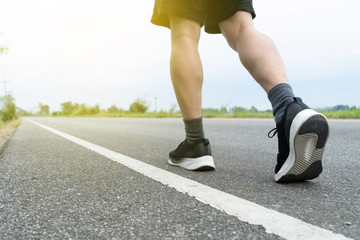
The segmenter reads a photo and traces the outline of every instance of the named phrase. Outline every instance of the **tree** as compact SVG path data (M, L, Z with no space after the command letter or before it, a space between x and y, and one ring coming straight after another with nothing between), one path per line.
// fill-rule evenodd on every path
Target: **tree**
M97 105L96 105L93 107L88 108L88 113L92 115L95 115L100 113L100 107L98 103Z
M50 111L50 107L48 105L44 105L41 103L39 103L39 109L40 107L39 115L49 115Z
M115 107L117 106L115 105L113 105L107 109L108 114L109 113L112 113L123 112L123 109Z
M239 113L244 112L247 110L245 108L237 106L235 106L229 110L233 113Z
M70 115L74 113L79 108L78 104L73 104L72 102L68 101L69 102L65 102L61 104L62 109L62 113L65 115Z
M147 111L149 107L146 101L146 100L138 98L130 105L129 111L131 112L138 113L143 113Z
M257 107L251 106L250 110L248 111L253 112L257 112L259 111L255 108Z
M87 106L83 103L84 104L79 105L79 107L76 113L78 115L84 115L88 114L89 111Z
M5 122L5 121L9 121L15 118L17 118L16 113L16 106L14 102L16 100L9 94L8 94L1 98L0 97L1 107L0 113L1 115L1 120ZM1 45L0 48L0 56L8 53L8 47L4 45Z
M1 106L1 110L0 112L1 116L1 120L5 122L8 121L12 120L15 118L17 118L16 114L16 110L15 99L11 96L13 95L8 94L3 97L0 98Z
M83 115L95 115L100 113L100 109L99 105L95 105L94 107L89 107L85 104L84 103L80 105L76 104L74 105L77 106L78 106L76 110L77 111L73 113L80 116Z

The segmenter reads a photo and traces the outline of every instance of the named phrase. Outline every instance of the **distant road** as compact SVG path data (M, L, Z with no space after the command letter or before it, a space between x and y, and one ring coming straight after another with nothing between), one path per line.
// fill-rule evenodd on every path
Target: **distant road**
M217 169L212 172L192 172L167 165L167 156L184 138L184 127L181 119L74 118L29 118L24 120L0 156L0 239L62 239L66 238L81 239L274 239L288 238L293 239L307 239L311 236L321 239L360 239L360 121L330 121L331 132L327 148L324 154L324 171L319 178L309 182L290 184L277 184L272 180L277 151L277 138L269 139L266 134L275 126L272 120L252 119L204 119L206 135L210 140Z

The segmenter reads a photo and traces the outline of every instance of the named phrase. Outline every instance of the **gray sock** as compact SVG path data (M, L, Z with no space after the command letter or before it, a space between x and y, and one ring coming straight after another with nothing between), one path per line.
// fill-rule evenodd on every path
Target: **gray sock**
M275 86L270 90L268 94L268 98L270 101L272 105L273 111L273 116L274 114L276 124L280 122L282 120L286 106L290 103L294 101L294 94L290 85L286 83L282 83Z
M204 138L204 134L202 121L202 117L194 119L183 119L184 123L185 123L186 139L189 143L193 143L198 140Z

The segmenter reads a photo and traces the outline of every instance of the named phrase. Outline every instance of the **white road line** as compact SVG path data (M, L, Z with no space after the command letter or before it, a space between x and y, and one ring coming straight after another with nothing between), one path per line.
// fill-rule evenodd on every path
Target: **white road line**
M173 188L180 192L185 193L195 198L199 201L209 205L228 214L236 217L243 222L255 225L261 225L265 228L267 233L271 233L287 239L306 240L314 239L315 240L324 239L328 240L333 239L349 239L342 235L334 233L330 231L307 223L295 218L264 207L257 204L232 195L191 180L169 172L116 152L86 141L65 133L28 119L32 123L75 143L99 154L123 165L156 181Z

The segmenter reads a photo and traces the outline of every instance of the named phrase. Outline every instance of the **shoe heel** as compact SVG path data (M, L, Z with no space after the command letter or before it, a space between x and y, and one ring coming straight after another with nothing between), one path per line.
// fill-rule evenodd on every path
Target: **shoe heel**
M298 131L293 133L294 138L291 144L291 157L293 160L293 164L289 170L281 175L276 176L275 180L278 182L290 182L310 180L319 176L322 171L322 160L323 154L329 135L329 126L326 117L312 110L308 109L303 111L298 117L297 125Z
M316 148L324 148L325 145L327 141L329 134L329 126L327 120L323 115L319 114L318 114L311 117L306 121L303 124L300 129L297 135L301 135L309 133L314 133L318 136Z

